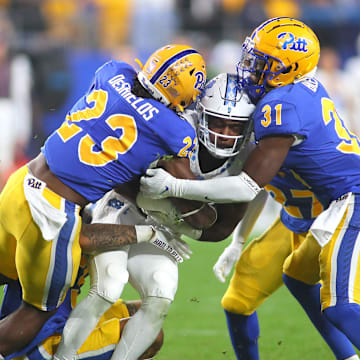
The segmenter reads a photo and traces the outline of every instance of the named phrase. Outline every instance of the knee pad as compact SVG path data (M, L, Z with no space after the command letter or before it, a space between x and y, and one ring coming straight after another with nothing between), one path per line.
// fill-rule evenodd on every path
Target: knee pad
M153 253L145 246L137 248L138 253L134 255L130 254L128 265L128 270L130 274L130 283L138 292L143 299L149 297L167 298L168 299L173 300L177 290L178 282L178 267L174 262L162 253L156 252L158 251L154 246L150 244L154 248ZM144 243L138 245L149 245Z
M95 293L109 302L114 303L119 299L122 293L123 289L129 278L129 274L126 267L127 265L127 252L120 251L118 252L108 252L96 255L89 262L91 284L90 291L91 293Z

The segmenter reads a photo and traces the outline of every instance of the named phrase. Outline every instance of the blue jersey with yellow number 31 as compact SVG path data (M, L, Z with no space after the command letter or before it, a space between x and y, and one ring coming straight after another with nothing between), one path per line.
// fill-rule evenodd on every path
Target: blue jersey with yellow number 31
M89 90L71 109L61 127L48 138L42 150L51 171L67 185L92 202L96 201L108 191L120 184L128 182L143 174L153 161L164 155L177 155L183 157L189 157L196 144L196 134L194 129L186 120L182 119L164 105L152 99L138 97L131 93L131 89L136 73L132 67L124 62L110 61L97 70L92 84Z
M257 141L266 136L275 136L285 134L291 134L303 139L301 142L292 146L283 164L285 168L290 169L317 197L329 202L348 192L360 193L360 143L358 138L344 126L343 122L337 113L334 104L321 84L315 78L310 78L301 82L273 89L262 98L257 105L254 115L254 125L255 137Z

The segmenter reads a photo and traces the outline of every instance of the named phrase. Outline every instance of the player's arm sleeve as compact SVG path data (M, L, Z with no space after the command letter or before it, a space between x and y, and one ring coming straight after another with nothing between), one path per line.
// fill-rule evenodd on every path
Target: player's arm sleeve
M171 186L172 192L173 192L170 196L178 197L206 202L224 203L241 202L248 202L253 200L262 189L259 185L244 172L241 172L240 175L221 178L217 178L205 180L186 180L176 179L176 186Z

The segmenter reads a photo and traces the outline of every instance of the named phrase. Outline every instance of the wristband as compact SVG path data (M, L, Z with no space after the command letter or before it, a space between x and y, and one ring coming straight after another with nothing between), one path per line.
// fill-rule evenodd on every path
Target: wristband
M145 225L135 225L135 230L137 239L137 243L146 242L150 240L153 237L155 233L152 227L153 226Z

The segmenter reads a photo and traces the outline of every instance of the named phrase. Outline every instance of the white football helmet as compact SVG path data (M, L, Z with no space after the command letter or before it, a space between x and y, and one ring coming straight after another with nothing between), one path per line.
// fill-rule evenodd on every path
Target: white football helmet
M244 91L239 90L237 85L238 81L237 74L221 73L208 82L198 104L201 112L197 129L197 134L200 141L214 157L221 158L225 158L234 156L238 154L243 146L249 138L252 130L252 120L251 116L255 108ZM216 132L209 128L209 118L223 119L225 121L229 120L234 121L239 121L245 125L239 130L239 135L227 135ZM219 146L219 138L234 139L233 145L227 147Z

